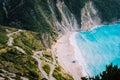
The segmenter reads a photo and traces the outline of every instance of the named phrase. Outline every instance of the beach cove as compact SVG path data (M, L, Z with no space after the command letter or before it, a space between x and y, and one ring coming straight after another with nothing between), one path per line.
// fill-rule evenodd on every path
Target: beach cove
M67 33L63 36L57 40L56 47L56 55L58 62L65 70L73 76L74 80L79 80L84 76L93 76L100 73L105 70L106 65L108 65L112 63L119 66L120 68L120 30L120 24L115 24L111 25L102 25L87 31L75 32L69 32Z

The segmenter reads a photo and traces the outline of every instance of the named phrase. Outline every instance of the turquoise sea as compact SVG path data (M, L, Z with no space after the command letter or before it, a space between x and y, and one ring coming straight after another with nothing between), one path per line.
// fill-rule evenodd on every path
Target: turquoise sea
M85 63L81 63L84 64L86 67L87 65L85 72L88 73L88 74L93 76L100 73L105 70L106 65L108 65L112 63L112 64L117 65L120 67L120 24L116 24L112 25L102 25L97 28L92 29L88 31L83 31L76 34L75 38L77 43L77 47L79 48L80 52L77 52L76 55L77 56L77 54L81 54L79 55L78 56L81 56L78 58L83 58L83 59ZM86 71L89 70L88 72Z

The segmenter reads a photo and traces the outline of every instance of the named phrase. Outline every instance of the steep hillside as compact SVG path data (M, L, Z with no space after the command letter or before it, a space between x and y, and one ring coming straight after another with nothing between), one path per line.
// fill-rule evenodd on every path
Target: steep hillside
M109 24L114 22L119 21L120 15L120 1L118 0L0 0L0 77L2 77L6 79L10 79L12 78L16 80L22 80L26 79L35 80L47 80L45 79L52 80L73 80L73 78L61 67L57 61L57 57L55 55L55 50L52 46L56 41L57 37L64 34L68 32L74 31L87 30L98 25L103 24Z
M74 18L71 22L70 20L75 17L74 16L79 18L79 24L80 22L80 11L81 10L78 10L77 15L79 15L79 16L76 16L76 12L77 10L74 9L73 11L71 9L71 8L75 8L73 5L70 9L71 10L69 10L66 5L63 4L65 3L59 0L58 1L54 0L36 0L38 1L34 0L2 0L1 2L0 0L1 7L0 11L1 15L0 16L2 16L0 20L0 23L3 25L11 26L12 27L25 29L39 32L44 33L48 33L52 35L54 35L55 31L59 31L55 29L60 26L57 26L56 28L57 23L56 25L57 21L58 21L60 25L65 27L65 25L69 25L68 24L72 26L74 23ZM78 8L79 9L79 3L76 8ZM67 1L64 2L67 3L69 1L65 2ZM63 11L68 10L65 12ZM73 13L75 14L73 15L72 13ZM66 19L66 21L63 20ZM68 6L70 6L69 4ZM60 7L61 5L61 9ZM71 11L70 13L69 11L70 11Z
M3 26L0 26L0 79L4 78L5 79L10 80L14 79L15 80L47 80L45 79L52 80L56 79L59 80L67 80L65 79L73 80L71 76L66 73L61 66L57 63L56 58L53 51L51 49L47 49L44 45L42 41L39 37L40 34L38 33L33 32L24 30L18 30L16 29Z
M120 1L118 0L103 0L105 1L101 0L103 1L97 0L92 0L94 3L99 12L98 14L100 15L102 22L110 22L108 23L116 21L119 19L120 19L120 13L119 15L120 11L120 6L119 8L120 4Z
M2 0L0 2L1 5L0 10L0 24L9 26L19 28L35 31L43 33L47 33L53 36L56 33L60 32L64 32L66 29L71 30L79 30L81 25L82 15L83 12L82 11L86 4L90 2L92 2L92 6L88 5L88 7L90 7L94 6L98 13L97 13L100 18L103 24L104 22L108 23L113 22L115 19L116 21L120 18L119 11L120 13L119 5L120 5L118 0L113 1L113 0L100 1L98 0L43 0L24 0ZM87 12L91 12L89 8ZM91 16L93 15L92 13ZM113 13L114 11L114 15Z
M50 10L48 6L47 0L41 1L43 0L37 0L39 1L33 0L2 0L1 2L2 8L3 6L3 11L2 11L4 14L3 23L4 25L8 25L12 27L21 28L35 31L39 31L43 33L43 32L45 33L46 31L50 32L52 28L52 26L53 26L51 21L52 21L51 15L52 15ZM48 23L47 21L48 19Z

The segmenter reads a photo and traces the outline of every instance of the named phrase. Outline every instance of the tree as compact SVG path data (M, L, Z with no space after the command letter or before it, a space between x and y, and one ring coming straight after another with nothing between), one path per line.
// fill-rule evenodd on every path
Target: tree
M85 80L120 80L120 67L119 69L117 65L112 66L114 65L111 64L107 66L106 65L106 70L104 71L100 74L94 77L91 77L87 78L83 77L80 79Z

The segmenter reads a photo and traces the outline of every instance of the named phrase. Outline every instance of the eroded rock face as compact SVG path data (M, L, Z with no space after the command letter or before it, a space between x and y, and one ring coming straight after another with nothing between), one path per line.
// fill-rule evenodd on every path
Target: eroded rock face
M53 1L55 0L50 0L49 2L50 6L49 6L53 15L55 21L54 22L55 25L58 32L63 33L63 34L69 31L74 31L79 30L78 25L79 27L78 23L77 19L76 19L74 14L73 14L65 3L64 1L58 0L55 2ZM60 16L59 18L57 17Z
M46 34L51 37L52 37L51 39L58 37L55 35L65 34L66 32L73 31L88 30L92 28L101 24L101 21L103 24L103 20L102 17L105 17L100 14L104 12L101 12L100 10L101 9L104 9L104 6L103 6L99 9L98 7L94 1L84 0L43 0L45 1L39 0L1 0L0 3L0 25L4 25L13 27L18 28L25 29L37 32L40 32L41 36L40 34L41 37L45 35L43 34ZM45 44L51 44L46 42ZM47 38L44 40L47 41L46 39L50 40ZM117 12L117 11L119 12L118 10L114 10ZM115 7L112 5L111 5L111 6ZM113 20L116 21L116 20L117 19ZM99 10L99 12L97 11ZM115 17L117 17L116 15ZM117 16L117 13L116 14ZM105 25L105 22L104 23Z
M81 30L88 30L93 27L97 26L101 24L101 20L98 14L98 12L93 3L91 1L87 3L86 3L84 7L82 8L81 13Z

